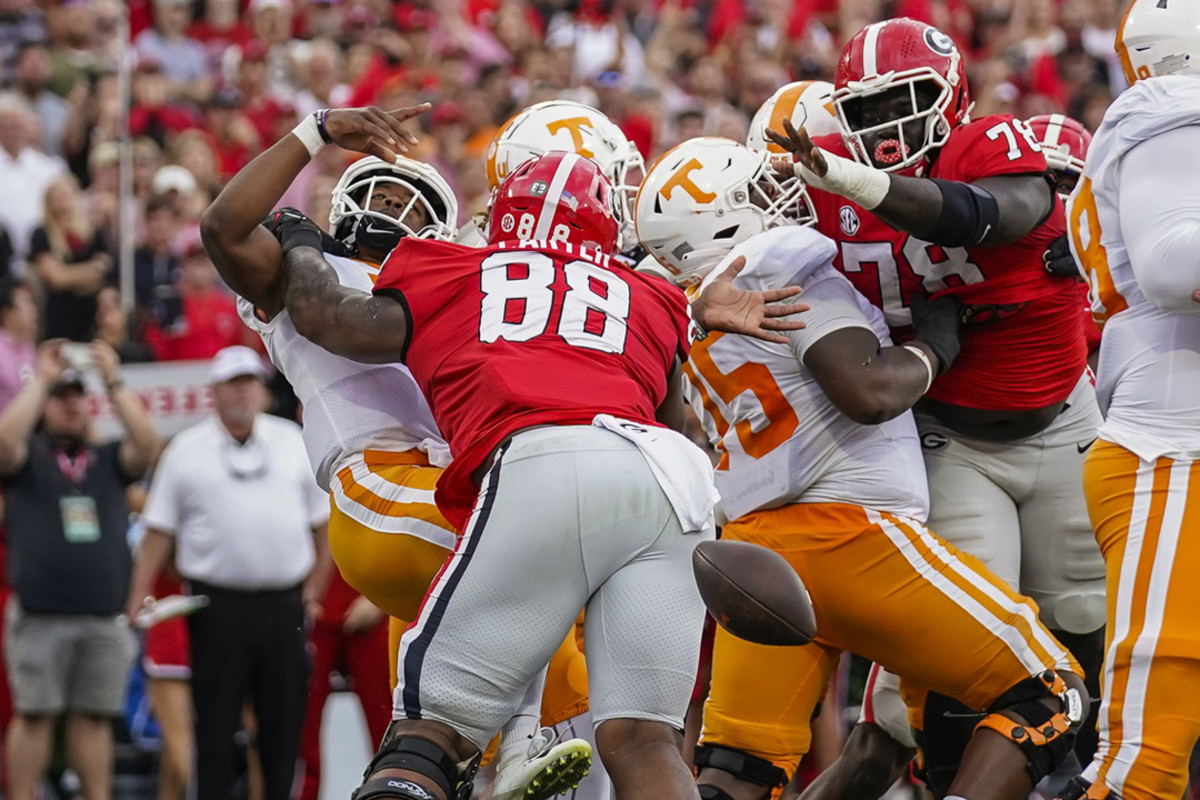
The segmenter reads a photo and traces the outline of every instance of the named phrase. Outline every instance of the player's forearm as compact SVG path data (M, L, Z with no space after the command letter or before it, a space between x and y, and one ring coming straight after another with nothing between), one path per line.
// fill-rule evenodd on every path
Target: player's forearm
M262 221L274 208L299 173L311 160L305 145L293 134L288 134L254 159L236 174L202 215L202 225L208 238L219 247L245 243Z
M891 226L926 241L945 246L994 246L1012 243L1024 237L1047 217L1055 200L1049 185L1041 176L1025 175L984 178L977 182L946 181L890 175L889 189L874 213Z
M858 390L849 395L850 399L841 410L860 424L879 424L895 418L912 408L924 394L930 381L930 373L920 358L911 351L900 347L887 347L881 349L874 357L862 365L857 377Z
M235 175L201 217L201 232L205 247L222 277L233 290L272 316L279 311L279 268L281 253L277 240L259 224L274 208L293 181L310 159L307 149L295 135L289 134L256 158Z
M355 360L370 363L387 363L401 360L406 345L409 321L403 305L389 298L372 295L342 286L321 252L313 247L294 247L283 258L284 284L283 300L293 324L301 335L332 353Z

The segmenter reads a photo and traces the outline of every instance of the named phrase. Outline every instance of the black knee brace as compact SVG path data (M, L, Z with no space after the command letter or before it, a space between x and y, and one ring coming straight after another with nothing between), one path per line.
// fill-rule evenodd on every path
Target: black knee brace
M927 696L924 711L924 729L915 733L921 753L918 777L925 782L933 796L939 800L947 795L957 773L967 746L977 725L987 716L948 696L930 691Z
M992 704L989 714L977 725L976 730L987 728L1004 737L1020 748L1028 759L1027 767L1034 784L1061 764L1071 750L1077 732L1087 714L1089 698L1077 689L1069 688L1061 676L1052 670L1047 670L1039 675L1022 681L1007 691ZM1001 710L1011 711L1021 716L1026 724L1021 724L998 712ZM1060 709L1056 712L1043 702L1048 698L1056 700Z
M431 796L425 788L413 781L400 778L370 778L372 774L383 769L401 769L415 772L427 778L441 788L448 800L469 800L475 775L481 758L479 753L462 768L440 747L429 740L397 732L393 721L377 752L365 771L363 784L352 793L351 800L374 800L381 797L401 797L425 800Z
M695 750L694 764L700 768L708 767L721 770L741 780L771 788L781 787L787 784L789 777L785 771L764 759L750 755L738 750L717 745L699 745Z
M1103 667L1105 628L1103 627L1089 633L1077 634L1051 629L1052 633L1075 657L1084 671L1084 685L1093 701L1090 705L1090 709L1079 729L1073 749L1080 764L1085 766L1091 763L1098 745L1099 736L1097 726L1100 703L1094 699L1100 697L1100 677Z

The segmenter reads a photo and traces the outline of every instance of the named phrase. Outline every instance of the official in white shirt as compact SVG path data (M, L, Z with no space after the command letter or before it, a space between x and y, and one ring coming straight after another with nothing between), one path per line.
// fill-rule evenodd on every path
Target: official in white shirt
M241 346L222 349L212 361L211 376L216 415L177 435L164 452L151 486L143 517L147 530L136 561L127 611L131 617L140 609L156 576L174 550L176 567L194 594L207 594L212 603L189 618L196 739L196 800L227 800L237 778L235 740L244 699L252 701L258 722L257 743L264 773L265 800L287 800L291 791L303 718L308 671L305 625L305 605L322 596L329 569L325 531L329 500L313 479L297 424L261 413L268 401L263 363L254 351Z

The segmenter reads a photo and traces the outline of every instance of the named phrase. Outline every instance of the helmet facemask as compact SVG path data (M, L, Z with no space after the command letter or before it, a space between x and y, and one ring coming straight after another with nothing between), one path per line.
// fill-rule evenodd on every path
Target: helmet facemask
M449 211L433 189L420 179L399 176L393 172L380 170L367 173L336 196L330 216L336 238L350 245L383 253L389 253L404 236L450 240L456 235L453 223L448 217ZM408 194L408 200L400 205L395 215L370 207L379 187L384 185L399 187Z
M848 148L857 161L887 172L919 166L923 168L931 151L946 143L953 125L944 112L952 102L955 89L933 69L924 68L885 76L880 80L853 82L834 93L834 104Z

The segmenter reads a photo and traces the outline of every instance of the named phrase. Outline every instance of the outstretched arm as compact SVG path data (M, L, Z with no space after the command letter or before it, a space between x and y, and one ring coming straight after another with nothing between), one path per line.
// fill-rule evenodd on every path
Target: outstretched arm
M310 149L298 136L317 136L317 150L322 139L313 118L307 118L294 131L258 156L234 176L201 217L201 232L206 249L222 277L233 290L271 317L283 308L279 242L259 224L273 209L289 186L311 158ZM345 149L377 156L390 161L417 141L415 136L402 127L401 123L425 111L427 104L388 112L373 108L329 110L324 117L325 131L332 141Z
M798 319L783 318L809 310L809 306L802 303L782 303L786 299L801 294L799 286L765 291L745 291L734 287L733 280L746 266L745 256L739 256L726 269L703 284L700 291L690 303L692 316L703 332L716 330L741 334L771 342L788 343L788 338L780 332L804 329L805 325Z
M1055 201L1054 189L1042 175L1022 174L988 177L970 183L903 176L889 173L824 151L815 146L804 129L796 130L786 117L783 121L784 134L768 129L767 134L772 141L793 155L794 164L786 167L811 186L846 197L871 211L889 225L926 241L947 246L1004 245L1023 238L1049 215Z

